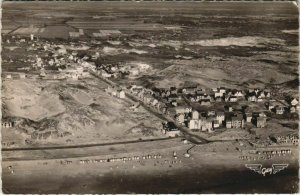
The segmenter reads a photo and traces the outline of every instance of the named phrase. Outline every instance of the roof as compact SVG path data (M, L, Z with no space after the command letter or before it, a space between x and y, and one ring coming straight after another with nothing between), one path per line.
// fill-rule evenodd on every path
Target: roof
M216 115L219 116L225 116L225 113L223 112L217 112Z
M244 119L240 116L234 116L233 118L232 116L232 121L234 121L238 120L239 121Z
M257 117L257 121L266 121L266 117Z
M169 131L173 131L178 130L177 126L172 122L167 122L167 124L166 125Z

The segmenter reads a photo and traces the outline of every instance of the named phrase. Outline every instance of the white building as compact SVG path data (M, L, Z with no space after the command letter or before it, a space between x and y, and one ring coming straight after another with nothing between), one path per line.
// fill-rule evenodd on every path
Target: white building
M118 91L118 97L122 99L126 98L125 97L125 92L123 90L119 90L121 91Z
M199 119L199 112L195 110L195 111L192 112L192 119Z

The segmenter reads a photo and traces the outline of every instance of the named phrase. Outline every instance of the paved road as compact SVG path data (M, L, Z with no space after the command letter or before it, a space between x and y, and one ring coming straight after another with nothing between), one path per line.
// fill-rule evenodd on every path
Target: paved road
M128 144L132 143L149 142L161 141L163 140L176 139L176 137L164 137L166 138L148 139L140 140L124 141L120 142L104 143L88 144L74 145L58 146L54 146L36 147L31 147L13 148L2 148L2 151L17 151L36 150L50 150L63 149L82 148L90 147L105 146L111 145Z

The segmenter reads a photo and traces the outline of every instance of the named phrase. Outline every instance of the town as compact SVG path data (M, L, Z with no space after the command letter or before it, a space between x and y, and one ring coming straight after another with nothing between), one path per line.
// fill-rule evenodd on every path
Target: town
M22 63L30 64L30 66L19 68L19 73L13 73L5 72L5 79L20 79L31 78L51 80L68 79L75 80L88 78L94 75L111 85L105 91L111 95L123 99L128 95L133 96L139 101L151 109L164 115L170 119L162 124L162 132L171 137L178 136L181 134L178 126L185 127L194 132L198 131L211 133L221 131L225 129L244 129L248 127L265 128L269 118L281 116L286 117L299 111L299 103L297 98L288 96L283 100L275 99L270 89L260 89L256 88L244 89L233 89L222 87L207 89L197 85L179 88L175 87L165 88L147 88L137 85L118 85L113 78L137 76L144 71L150 70L148 66L143 64L135 66L124 64L117 64L103 63L98 52L85 54L76 50L84 50L88 48L84 43L70 43L70 45L56 44L41 40L32 34L28 38L22 38L17 36L5 37L4 39L12 48L27 42L30 46L27 50L36 52L36 55L29 55L27 59L21 59ZM4 128L13 126L13 123L5 120L1 123ZM36 74L29 74L28 71L36 72ZM132 107L138 107L140 102ZM11 58L9 62L13 62Z

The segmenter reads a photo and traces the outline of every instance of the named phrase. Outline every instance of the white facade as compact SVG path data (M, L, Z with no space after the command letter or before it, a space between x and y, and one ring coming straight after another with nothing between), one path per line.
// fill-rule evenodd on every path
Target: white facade
M122 90L121 90L118 95L119 95L119 98L124 99L125 97L125 92Z
M199 112L197 111L193 111L192 114L192 119L199 119Z

